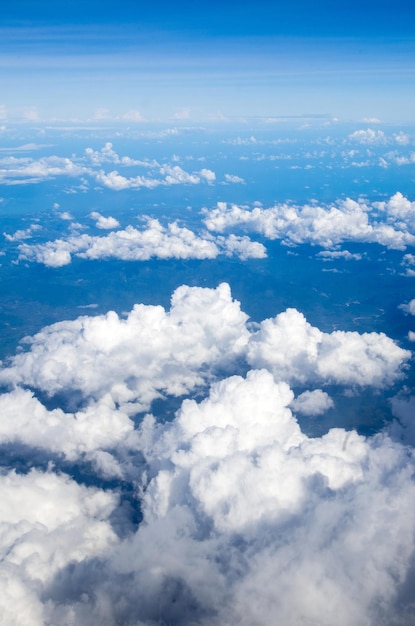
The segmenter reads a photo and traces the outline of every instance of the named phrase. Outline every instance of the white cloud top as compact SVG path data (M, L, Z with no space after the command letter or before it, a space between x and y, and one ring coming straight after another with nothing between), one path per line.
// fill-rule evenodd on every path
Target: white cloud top
M362 200L356 201L350 199L340 200L335 204L327 206L319 206L315 204L300 206L292 204L279 204L267 209L257 205L252 208L219 202L213 210L204 209L206 227L210 230L222 233L233 228L241 228L258 233L270 239L279 239L290 245L297 245L303 243L312 243L329 249L346 241L376 243L392 249L404 249L415 244L415 202L411 202L398 192L386 202L378 202L371 205Z
M228 237L214 237L209 234L199 236L189 229L174 222L164 226L156 219L146 218L146 228L139 230L130 225L122 230L116 230L103 237L87 235L75 235L42 244L20 244L19 249L19 258L38 262L51 267L59 267L70 263L73 255L86 259L93 260L113 258L130 261L145 261L152 258L167 259L175 258L182 259L214 259L219 255L236 256L242 259L251 258L264 258L266 254L264 246L245 237L239 237L232 235ZM102 229L116 228L119 222L112 217L106 218L95 212L91 216L97 219L97 226Z
M333 405L327 393L313 384L386 385L396 380L410 355L383 334L322 333L293 308L252 327L225 283L214 290L182 286L174 292L169 312L158 306L136 305L124 319L113 313L63 322L44 328L1 370L0 380L13 388L0 395L0 445L3 451L40 466L26 473L2 472L0 487L3 514L0 523L0 614L2 623L41 626L45 624L107 624L197 623L203 626L267 624L332 625L411 623L412 609L401 592L413 567L415 516L414 457L408 448L395 440L405 431L396 422L394 441L384 432L368 438L338 428L313 439L303 433L292 411L316 416ZM188 394L171 422L159 423L150 413L137 425L135 411L146 410L159 394ZM81 406L73 412L45 406L38 391L72 399L82 394ZM61 472L75 461L83 474L96 480L95 488L81 485ZM144 518L136 527L122 493L127 487ZM404 422L412 412L411 401L395 401L394 411ZM295 398L290 381L310 387ZM206 384L204 399L193 397Z

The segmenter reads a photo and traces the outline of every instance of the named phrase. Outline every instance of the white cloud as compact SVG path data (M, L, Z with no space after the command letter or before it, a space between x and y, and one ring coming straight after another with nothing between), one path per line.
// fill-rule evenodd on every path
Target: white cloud
M324 260L340 259L349 260L362 260L362 255L358 253L351 253L347 250L339 251L329 251L321 251L316 255Z
M237 175L225 174L224 178L227 183L237 184L240 183L245 183L245 180Z
M205 181L211 184L216 180L216 176L214 172L211 170L204 168L200 170L199 174L201 178L207 180Z
M383 333L368 333L360 334L356 332L335 331L331 333L324 333L317 328L310 325L302 314L295 309L288 309L272 319L268 319L262 322L259 329L251 335L247 350L247 361L253 367L258 368L265 367L272 372L276 380L285 380L293 383L326 382L348 385L363 385L388 386L402 375L401 369L406 360L410 359L411 353L399 347Z
M124 405L130 410L146 410L151 401L163 392L174 395L181 395L203 383L211 368L224 366L242 354L248 337L245 325L247 317L240 309L239 303L232 300L228 284L223 284L215 290L181 287L173 294L171 310L167 312L161 307L138 305L123 320L113 311L104 316L81 317L73 321L61 322L44 329L30 340L30 351L15 356L12 365L0 372L1 380L14 384L26 384L52 394L68 388L78 389L87 397L101 398L108 392L116 403ZM199 371L203 364L205 368L204 375Z
M223 202L218 202L216 208L209 210L204 208L205 217L204 221L209 231L224 232L232 228L241 228L258 233L270 239L281 239L285 244L294 245L305 243L316 244L326 248L332 248L345 241L372 242L394 249L405 249L407 245L415 246L415 202L411 202L398 192L386 202L378 202L370 205L361 200L357 202L351 199L341 200L332 205L322 206L315 204L300 206L286 203L276 205L270 208L239 206L235 204L229 205Z
M70 212L66 211L59 213L59 216L62 220L66 221L70 221L74 218L73 217ZM59 204L58 206L55 208L59 208Z
M73 160L65 157L51 156L41 158L37 160L26 157L17 158L11 157L0 159L0 181L4 184L12 185L15 184L24 184L38 182L58 176L65 176L74 177L81 176L89 172L84 166L76 164Z
M87 562L91 558L102 557L116 541L116 536L107 519L117 503L117 497L113 494L81 486L67 477L50 472L44 473L33 470L27 474L5 473L0 478L0 495L2 503L2 512L0 526L0 550L3 558L0 567L0 613L2 625L25 624L29 626L42 626L47 621L47 610L41 599L42 593L46 592L57 575L67 567Z
M26 229L22 230L15 231L12 235L5 233L3 233L7 241L12 242L20 241L26 239L32 238L34 232L41 230L43 228L37 224L33 224Z
M71 263L72 255L91 260L114 258L131 261L144 261L153 258L168 259L172 258L191 259L214 259L219 255L236 256L242 260L249 258L263 258L267 255L264 246L245 237L239 237L232 235L228 237L206 235L198 236L192 231L173 222L164 227L157 219L146 218L146 228L139 230L129 225L123 230L114 231L103 237L77 234L64 239L59 239L41 244L19 244L19 258L38 262L51 267L59 267ZM114 228L119 224L115 218L105 218L95 211L91 216L95 216L99 228Z
M311 391L305 391L293 400L290 405L294 412L310 416L315 416L323 413L334 406L333 400L329 396L327 393L319 389Z
M398 307L403 310L403 311L412 315L415 315L415 299L411 299L407 304L403 304Z
M96 226L100 229L111 229L118 228L120 225L119 221L111 216L107 217L103 216L99 213L95 211L90 213L90 217L96 221Z
M386 138L384 132L380 130L374 130L369 128L365 130L359 130L355 131L349 135L349 139L357 142L363 144L382 144L386 142Z
M410 141L409 136L401 131L393 136L397 144L398 143L400 145L408 145L409 141Z
M144 519L134 528L128 507L107 486L88 488L75 482L50 464L47 473L33 469L27 473L3 472L0 481L1 516L0 525L0 614L2 624L59 624L102 625L171 623L207 626L267 624L337 626L411 624L413 608L404 593L414 566L415 530L414 458L411 450L396 440L409 441L413 399L395 398L392 407L399 421L390 430L369 438L336 427L321 437L306 437L292 412L316 415L331 407L331 400L322 389L307 390L294 399L289 380L376 384L392 383L408 355L382 334L324 333L308 324L298 311L292 310L252 327L225 283L214 289L181 287L173 294L170 312L159 306L136 305L124 320L114 313L62 322L42 329L1 373L1 381L15 386L0 396L0 444L24 459L24 447L43 452L43 457L90 461L89 478L121 478L119 486L130 490L138 500ZM195 392L206 380L213 384L204 400L184 399L173 420L160 424L149 414L137 426L135 411L144 409L161 393L176 394ZM48 393L83 394L83 407L70 414L61 408L47 409L26 386ZM227 377L245 358L263 361L265 368Z
M104 395L99 402L90 402L84 409L74 413L66 413L58 408L48 411L30 391L17 388L11 392L0 395L0 407L2 418L0 425L0 444L9 444L22 443L35 449L42 449L60 455L71 461L85 459L94 461L97 452L110 451L120 448L131 448L138 443L134 435L134 424L125 413L117 409L109 395ZM114 459L111 473L119 477L123 471Z

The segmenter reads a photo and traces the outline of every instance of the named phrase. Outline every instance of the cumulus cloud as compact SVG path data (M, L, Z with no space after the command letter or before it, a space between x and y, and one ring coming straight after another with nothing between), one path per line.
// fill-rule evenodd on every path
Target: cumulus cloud
M303 314L295 309L288 309L272 319L263 320L258 331L252 333L247 349L247 359L250 365L256 368L265 367L272 371L276 380L286 380L293 383L326 382L349 385L364 385L387 386L402 375L401 367L411 356L410 352L399 347L383 333L364 333L337 331L325 333L309 324Z
M90 217L96 221L97 228L102 229L111 229L118 228L120 225L119 221L111 216L107 217L102 216L99 212L94 211L90 213Z
M382 334L324 333L308 324L299 312L291 309L257 326L251 325L225 283L214 290L182 286L174 292L169 312L158 306L137 305L124 319L113 313L58 323L43 329L1 370L0 381L13 387L0 395L0 444L22 458L38 449L58 464L20 474L5 470L0 478L0 493L3 514L0 523L0 616L3 624L77 624L81 626L167 623L218 626L225 624L309 624L351 626L358 624L409 624L414 612L403 591L414 565L415 495L413 455L392 431L367 438L336 428L314 439L304 434L294 414L317 415L333 405L323 389L309 389L295 397L289 382L312 384L316 381L379 385L393 382L408 354ZM172 421L159 422L149 413L138 423L136 412L146 410L159 394L186 395ZM86 487L58 470L59 456L74 462L88 461L96 487ZM412 402L394 400L394 413L402 421L413 412ZM129 489L142 516L138 524L122 497L122 489ZM71 413L56 404L82 395L82 404ZM52 409L41 402L44 394L56 394ZM209 382L210 388L200 395L200 386ZM101 481L112 477L111 489Z
M363 144L381 144L386 142L386 138L384 132L380 130L374 130L369 128L365 130L359 130L355 131L349 135L349 139L357 142Z
M408 145L408 144L410 140L409 136L401 131L393 136L397 144L398 143L400 145Z
M267 255L263 245L252 241L247 237L238 237L234 235L214 237L208 234L199 236L189 229L181 226L174 222L164 226L156 219L145 218L146 228L139 230L129 225L123 230L115 230L106 236L76 235L40 244L19 244L19 258L38 262L50 267L60 267L71 263L72 255L91 260L115 258L130 261L145 261L152 258L167 259L175 258L186 259L214 259L219 255L236 256L242 260L249 258L263 258ZM120 225L115 218L102 216L94 211L90 216L96 219L98 228L105 229L115 228Z
M346 241L377 243L392 249L405 249L408 245L415 246L415 202L410 201L398 192L386 202L378 202L370 205L362 200L356 201L351 199L341 200L329 206L319 206L315 204L300 206L286 203L267 208L260 206L248 207L218 202L216 208L210 210L204 209L204 222L210 231L222 232L237 227L258 233L270 239L280 239L288 245L297 245L303 243L317 244L325 248L332 248Z
M318 416L334 406L333 401L328 394L320 389L317 389L312 391L306 391L301 394L292 401L291 406L294 412L310 416Z
M12 242L20 241L31 238L34 232L41 230L41 226L37 224L33 224L26 229L17 230L12 235L7 233L3 233L7 241Z
M125 405L129 412L148 409L150 402L165 392L171 395L181 395L203 383L212 367L224 367L241 355L249 334L245 326L247 316L240 309L239 303L232 300L229 285L223 284L215 290L181 287L173 295L169 313L159 306L136 305L124 320L113 311L103 316L90 317L84 316L72 321L58 323L46 328L29 340L30 351L15 356L12 365L0 372L0 379L10 384L22 384L41 389L49 394L54 394L67 388L78 389L84 396L99 399L109 392L114 402Z
M347 250L337 251L330 251L326 250L318 253L317 256L325 260L343 259L348 261L351 260L362 260L362 255L358 253L351 253Z
M224 178L227 183L236 183L234 184L241 183L245 183L245 180L237 175L225 174Z
M2 503L2 513L0 525L0 548L2 555L0 570L0 616L3 624L26 624L30 626L41 626L48 622L46 604L42 599L42 594L65 567L75 566L101 556L115 543L116 536L108 520L109 515L116 505L118 498L113 494L82 486L67 477L50 472L44 473L33 470L29 474L5 473L0 478L0 491Z
M398 307L403 310L405 313L409 313L411 315L415 315L415 299L411 299L407 304L403 304Z

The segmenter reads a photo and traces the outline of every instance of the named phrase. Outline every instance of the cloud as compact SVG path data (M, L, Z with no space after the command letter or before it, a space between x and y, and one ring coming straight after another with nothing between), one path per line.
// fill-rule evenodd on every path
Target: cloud
M3 233L7 241L12 242L21 241L25 239L28 239L32 237L34 232L41 230L43 228L37 224L33 224L26 229L17 231L12 235L5 233Z
M309 416L318 416L334 406L333 400L329 396L327 393L319 389L311 391L306 391L301 394L292 401L291 406L294 412Z
M386 138L384 132L380 130L374 130L370 128L366 130L359 130L355 131L349 135L349 139L357 142L363 144L382 144L386 142Z
M245 183L245 180L237 175L225 174L224 178L227 183L237 184L240 183Z
M110 229L119 228L120 224L117 219L110 216L106 217L95 211L90 213L90 217L95 220L96 220L96 224L97 228L102 229Z
M343 259L348 261L351 260L362 260L362 255L358 253L351 253L347 250L339 251L326 251L328 250L319 252L316 256L321 258L324 260Z
M213 184L217 177L213 170L206 168L190 173L179 166L168 163L161 165L155 160L135 159L127 155L121 156L115 151L112 142L106 142L100 150L95 150L90 147L86 148L83 155L79 157L73 154L70 158L53 155L36 159L29 157L4 157L0 159L0 183L9 185L38 183L59 176L80 177L83 185L89 177L100 185L115 191L145 188L152 189L160 186L179 185ZM145 169L146 174L131 175L131 168ZM161 133L165 136L176 133L175 129L167 129ZM128 168L128 177L118 170L122 168ZM110 169L115 163L118 169Z
M77 234L66 238L39 244L19 244L19 258L38 262L50 267L60 267L71 263L72 255L91 260L115 258L130 261L145 261L152 258L167 259L175 258L184 259L213 259L222 254L229 256L236 256L242 260L249 258L263 258L267 256L263 244L251 241L247 236L239 237L232 235L228 237L205 235L198 236L192 231L173 222L164 227L157 219L146 218L146 228L139 230L129 225L123 230L116 230L103 237ZM96 212L90 215L96 220L98 228L105 229L115 228L120 224L112 217L105 218Z
M27 157L15 158L17 157L9 157L0 159L0 183L9 185L35 183L59 176L63 176L76 177L88 174L88 169L81 165L76 163L71 159L65 157L51 156L49 157L43 157L37 160Z
M401 366L412 356L410 352L402 349L383 333L364 333L337 331L325 333L309 324L303 314L295 309L289 309L272 319L263 320L258 331L252 333L247 349L247 360L252 367L259 368L265 367L272 372L276 380L284 380L294 383L324 382L348 385L361 385L388 386L395 380L402 376Z
M115 403L125 406L127 411L146 410L154 399L165 393L179 396L202 384L212 368L224 367L241 355L249 334L245 326L247 316L240 309L239 303L232 300L229 286L223 283L215 290L181 287L173 293L171 310L167 312L161 307L138 305L123 320L114 311L103 316L89 317L85 316L73 321L61 322L46 328L29 340L30 351L15 356L11 366L0 372L0 379L7 384L23 384L40 389L51 395L69 388L76 389L86 397L92 397L98 400L108 392Z
M401 131L393 136L397 144L398 143L400 145L408 145L408 144L410 140L409 136Z
M398 307L406 313L408 313L412 315L415 315L415 299L411 299L407 304L403 304Z
M123 471L111 452L118 449L131 449L138 443L134 433L134 424L126 414L117 409L110 396L105 394L98 402L90 402L85 408L74 413L66 413L60 408L49 410L29 391L18 387L9 393L0 394L0 404L2 419L0 426L0 445L9 445L22 444L31 448L45 451L49 457L51 453L72 461L91 461L106 475L122 477ZM102 464L106 459L106 466Z
M292 309L252 326L225 283L214 290L183 286L174 291L169 312L160 306L136 305L125 318L112 313L57 323L42 330L0 372L1 383L12 387L0 395L0 449L32 464L38 452L51 461L47 470L33 469L19 474L5 469L0 477L2 516L0 523L0 616L3 624L78 624L82 626L167 623L218 626L225 624L309 624L349 626L359 624L410 625L414 609L404 592L414 567L415 509L414 458L400 434L413 413L412 400L398 397L393 400L397 420L391 429L368 438L336 427L319 438L303 434L295 414L316 415L333 406L323 389L307 389L295 398L289 381L313 386L316 381L377 385L392 383L409 354L382 334L324 333L308 324L300 313ZM185 396L172 420L159 421L151 414L138 418L160 394ZM77 463L74 477L87 477L94 487L86 487L61 471L71 461ZM52 407L46 408L45 395L55 394ZM61 407L65 402L81 405L72 411ZM123 496L132 493L130 506Z
M26 624L30 626L40 626L48 621L46 605L42 600L42 593L47 591L54 578L66 567L86 562L91 558L102 557L116 540L116 536L108 520L108 516L115 507L118 499L117 495L79 485L65 475L58 475L51 471L43 473L32 469L28 474L6 473L0 477L0 495L2 502L2 513L0 525L0 547L2 555L0 570L0 615L3 624Z
M340 200L329 206L319 206L315 204L300 206L286 203L276 205L270 208L241 206L218 202L216 208L203 210L205 224L210 231L223 232L236 227L258 233L270 239L280 239L288 245L296 245L304 243L311 243L327 248L333 248L346 241L376 243L392 249L405 249L408 245L415 246L415 202L411 202L399 192L385 202L379 202L369 205L362 200L356 201L350 199Z

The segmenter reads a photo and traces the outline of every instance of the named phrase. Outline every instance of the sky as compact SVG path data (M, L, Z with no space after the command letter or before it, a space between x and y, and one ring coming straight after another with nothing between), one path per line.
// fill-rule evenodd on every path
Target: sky
M271 1L230 3L226 2L144 3L140 2L98 3L89 0L80 7L71 3L25 2L2 2L0 60L2 88L2 116L14 119L79 119L110 118L157 121L180 117L200 121L237 117L326 114L346 120L376 117L386 121L411 121L414 109L414 16L411 4L386 0L342 3L301 1L294 3Z
M415 622L415 360L415 231L414 8L403 2L187 2L183 3L3 1L0 10L0 617L1 626L295 626L413 626Z

